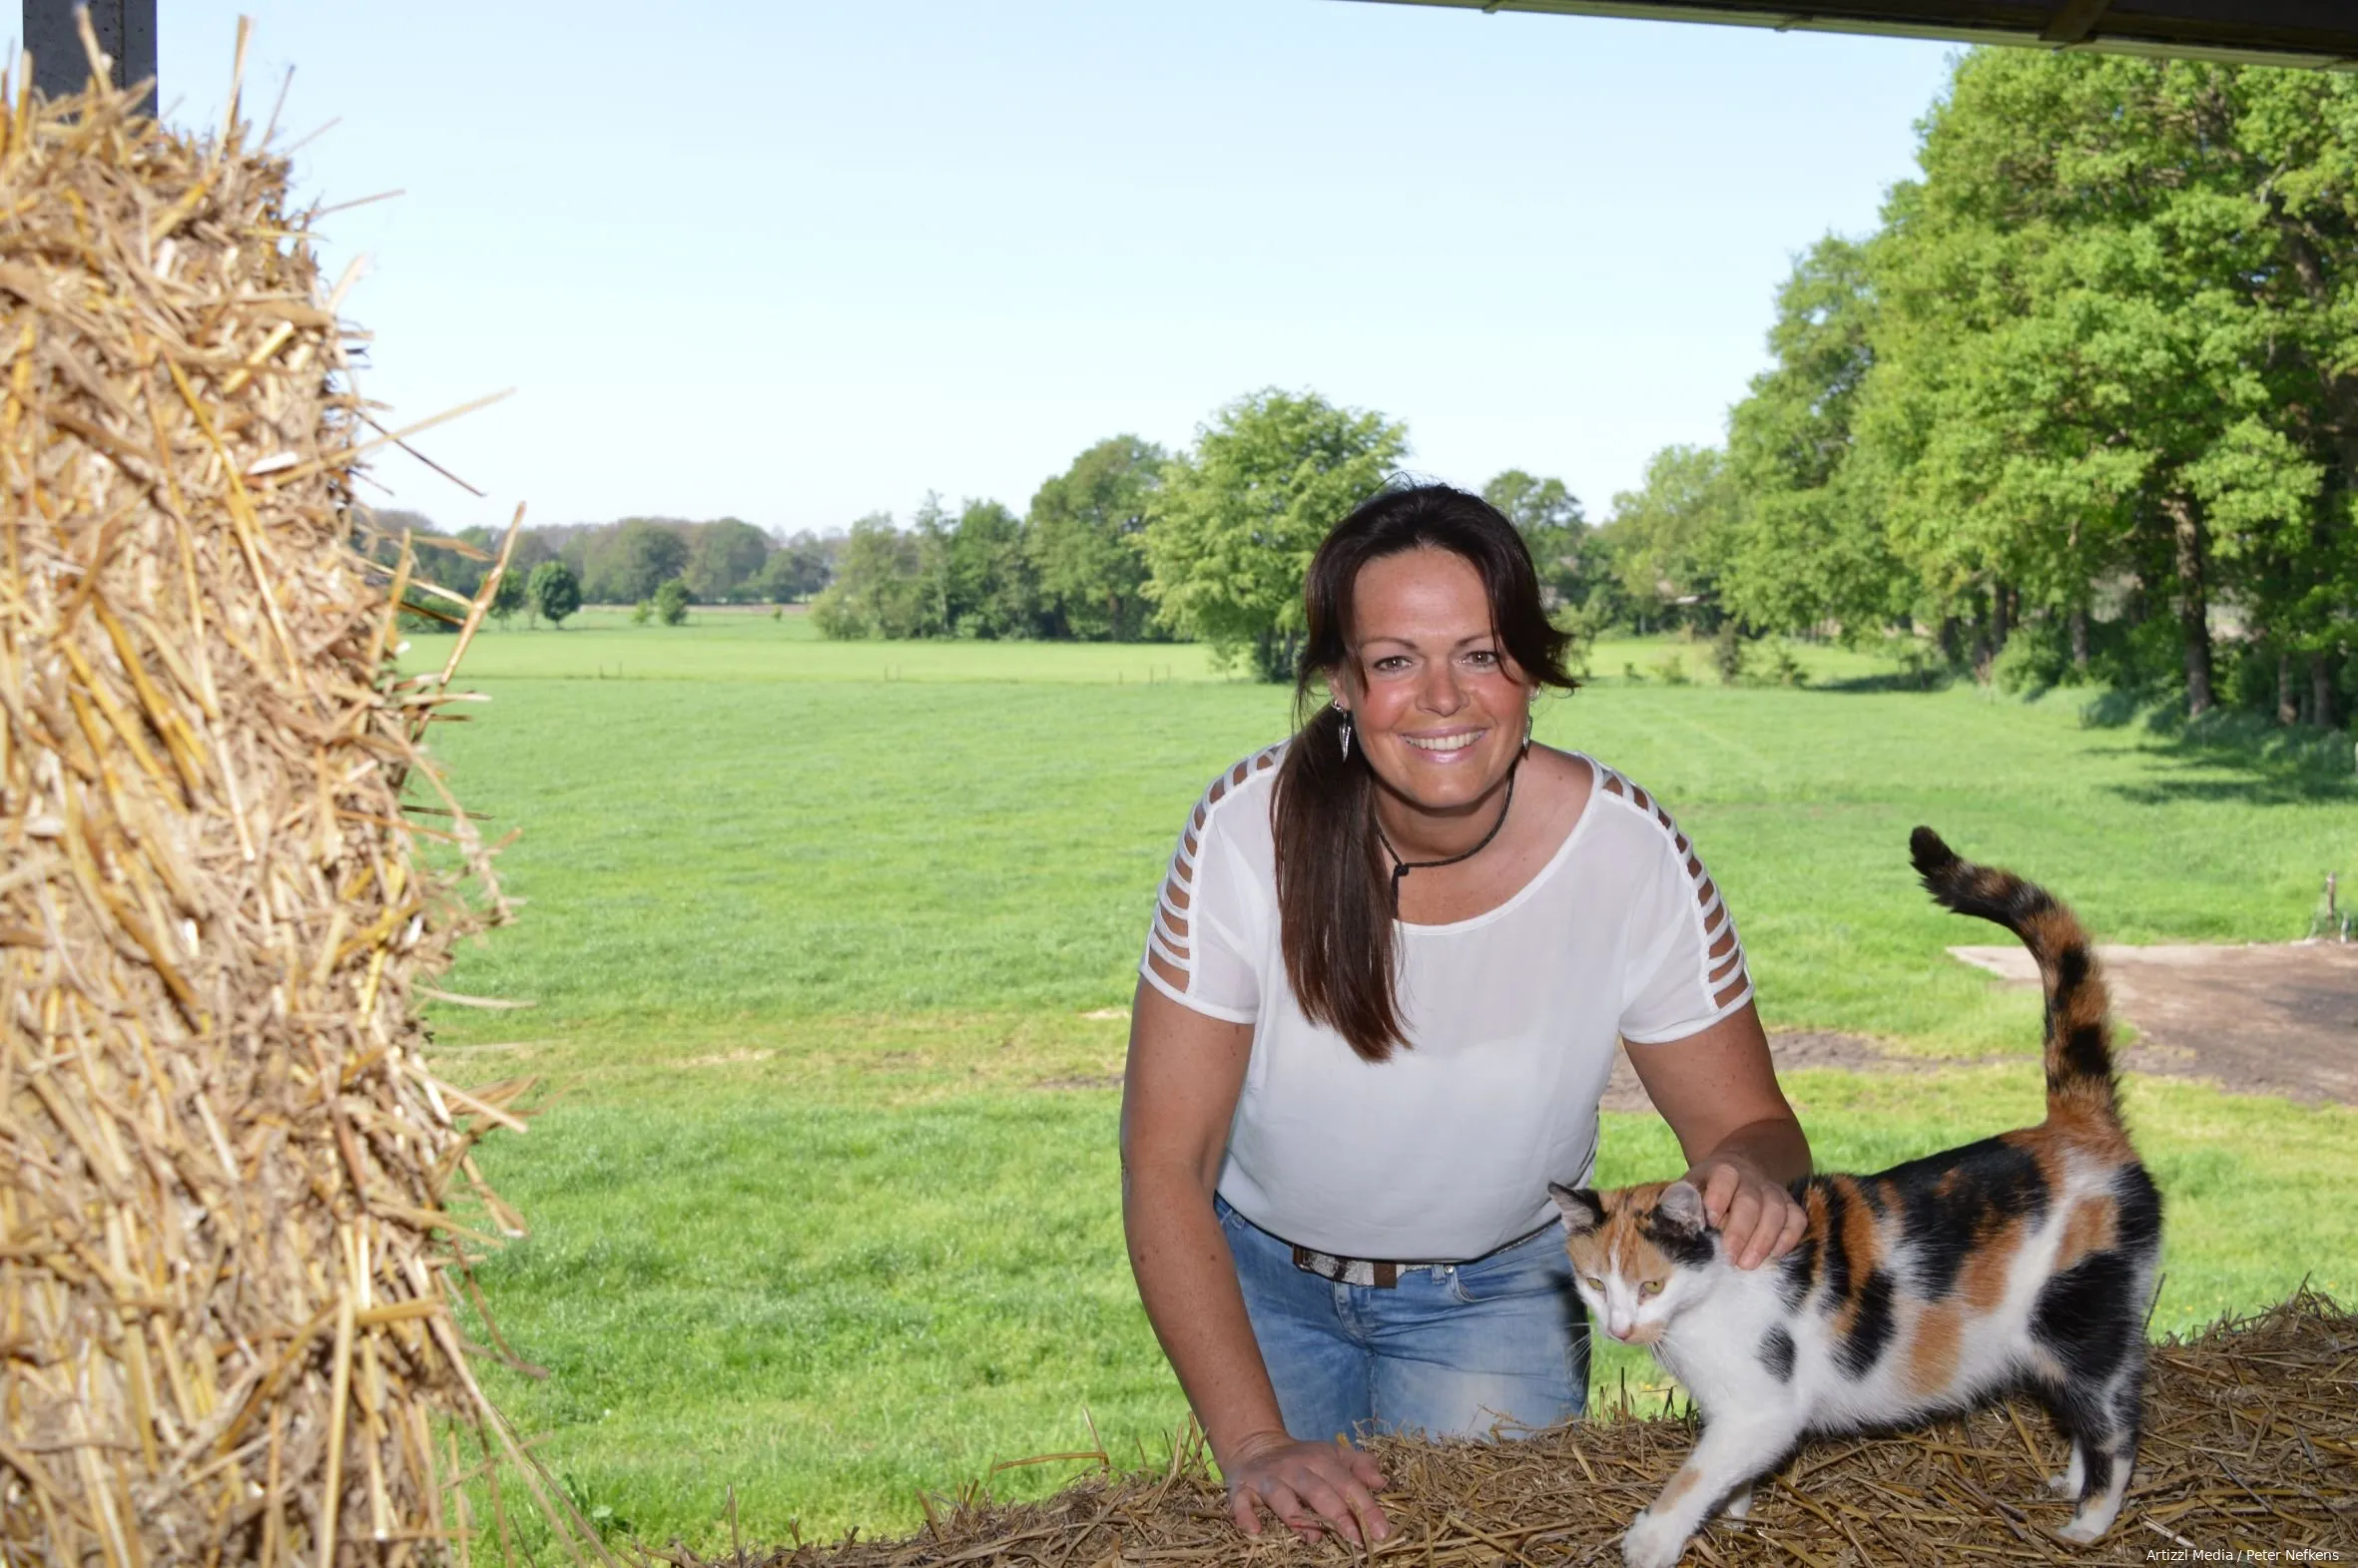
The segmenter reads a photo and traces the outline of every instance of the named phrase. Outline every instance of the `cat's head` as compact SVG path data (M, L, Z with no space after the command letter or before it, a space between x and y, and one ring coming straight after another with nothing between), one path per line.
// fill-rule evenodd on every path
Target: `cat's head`
M1616 1339L1648 1345L1658 1339L1669 1321L1711 1288L1721 1254L1718 1235L1709 1225L1700 1192L1682 1180L1599 1192L1551 1184L1549 1190L1561 1212L1577 1288L1595 1321Z

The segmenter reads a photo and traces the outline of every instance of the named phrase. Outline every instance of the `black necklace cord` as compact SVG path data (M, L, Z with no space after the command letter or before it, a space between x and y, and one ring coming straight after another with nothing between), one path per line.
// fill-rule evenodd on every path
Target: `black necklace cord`
M1406 862L1382 830L1380 818L1375 820L1375 829L1380 842L1394 862L1391 874L1391 902L1396 915L1399 908L1401 885L1410 871L1446 867L1469 859L1488 846L1500 832L1510 810L1516 774L1520 760L1519 755L1509 766L1501 808L1497 818L1479 841L1466 851L1444 858L1421 862ZM1371 815L1375 808L1371 800Z

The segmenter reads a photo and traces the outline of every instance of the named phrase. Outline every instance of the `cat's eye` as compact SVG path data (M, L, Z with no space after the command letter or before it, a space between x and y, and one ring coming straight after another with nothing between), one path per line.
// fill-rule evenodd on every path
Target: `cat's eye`
M1656 1281L1647 1281L1640 1284L1638 1290L1638 1295L1641 1300L1650 1299L1660 1294L1664 1288L1662 1282Z
M1598 1278L1582 1276L1582 1280L1586 1287L1592 1291L1602 1294L1604 1289L1603 1283Z

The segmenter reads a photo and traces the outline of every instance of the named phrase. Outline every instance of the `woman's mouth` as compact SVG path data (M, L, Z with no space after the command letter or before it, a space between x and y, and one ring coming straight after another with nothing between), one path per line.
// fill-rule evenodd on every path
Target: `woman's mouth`
M1473 746L1485 732L1478 729L1443 736L1433 737L1401 736L1407 745L1430 754L1442 755L1459 753Z

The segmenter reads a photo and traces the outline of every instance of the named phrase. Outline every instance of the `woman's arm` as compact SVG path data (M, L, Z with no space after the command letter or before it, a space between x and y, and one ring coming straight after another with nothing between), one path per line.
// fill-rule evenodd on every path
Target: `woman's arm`
M1213 1208L1214 1191L1251 1048L1253 1029L1206 1016L1173 1001L1142 980L1134 998L1121 1123L1123 1217L1130 1259L1145 1309L1221 1465L1238 1525L1249 1534L1259 1534L1261 1505L1308 1540L1316 1540L1324 1524L1355 1543L1385 1539L1390 1527L1372 1492L1386 1483L1371 1455L1325 1442L1296 1442L1288 1435L1250 1324L1231 1256Z
M1693 1036L1661 1044L1624 1043L1630 1059L1651 1100L1678 1138L1691 1167L1686 1177L1702 1191L1710 1221L1722 1230L1730 1258L1748 1270L1790 1250L1801 1238L1807 1216L1786 1189L1812 1170L1809 1144L1777 1083L1766 1039L1752 1002Z

